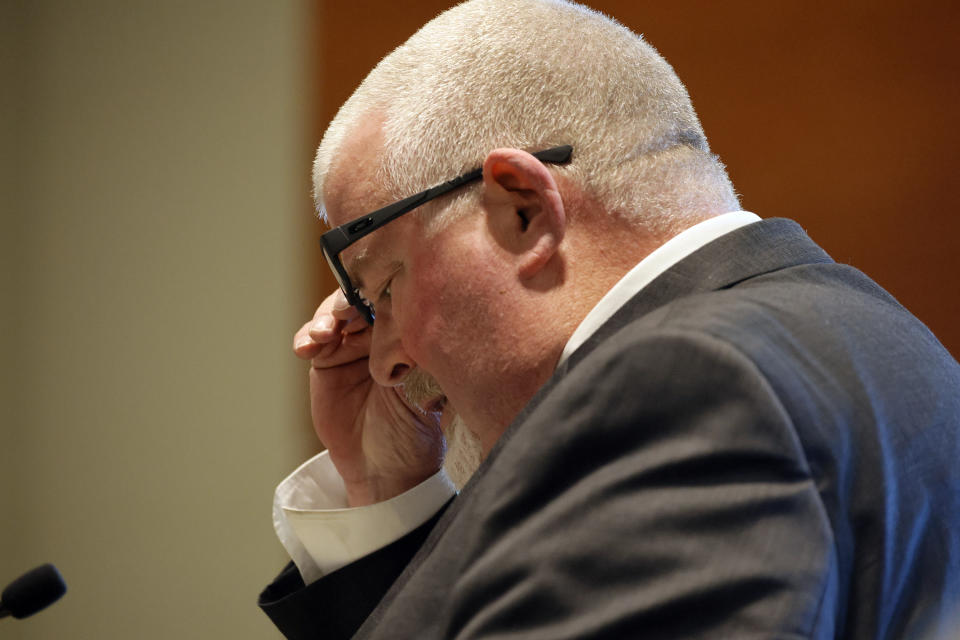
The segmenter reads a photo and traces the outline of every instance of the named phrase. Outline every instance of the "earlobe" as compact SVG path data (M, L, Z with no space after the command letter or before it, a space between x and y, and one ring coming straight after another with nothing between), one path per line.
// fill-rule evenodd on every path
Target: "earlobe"
M521 150L505 148L491 151L484 162L483 171L486 206L495 233L506 247L518 257L517 274L520 279L527 280L539 274L559 249L567 224L564 205L557 182L546 166L529 153Z

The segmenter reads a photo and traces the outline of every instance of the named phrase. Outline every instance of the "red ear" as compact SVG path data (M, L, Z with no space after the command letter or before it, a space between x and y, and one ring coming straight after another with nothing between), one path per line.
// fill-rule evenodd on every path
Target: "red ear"
M506 238L502 238L518 256L518 277L528 279L537 275L558 250L566 229L566 218L564 204L555 178L545 165L529 153L518 149L503 148L491 151L484 162L483 177L487 197L490 202L488 213L501 218L494 223Z

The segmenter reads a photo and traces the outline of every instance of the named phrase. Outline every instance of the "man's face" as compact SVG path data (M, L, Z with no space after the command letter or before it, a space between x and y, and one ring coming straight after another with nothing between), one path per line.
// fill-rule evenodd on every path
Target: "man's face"
M517 291L507 253L492 240L479 205L476 212L468 213L427 239L420 216L412 214L399 218L345 250L340 257L361 293L375 305L377 317L373 330L370 365L372 377L381 385L397 385L416 367L436 378L449 400L480 439L485 454L533 392L524 388L524 357L518 341L527 328L517 326L511 312L511 294ZM390 203L394 198L378 189L373 181L382 144L379 123L370 122L355 132L343 149L326 182L324 195L331 224L341 224Z

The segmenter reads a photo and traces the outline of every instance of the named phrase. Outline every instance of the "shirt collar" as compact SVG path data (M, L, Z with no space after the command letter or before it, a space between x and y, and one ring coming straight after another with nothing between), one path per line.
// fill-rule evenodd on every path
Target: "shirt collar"
M614 285L591 310L578 326L566 344L558 362L558 367L629 300L656 278L681 260L705 245L734 230L760 220L759 216L745 211L736 211L713 217L697 224L676 235L645 257Z

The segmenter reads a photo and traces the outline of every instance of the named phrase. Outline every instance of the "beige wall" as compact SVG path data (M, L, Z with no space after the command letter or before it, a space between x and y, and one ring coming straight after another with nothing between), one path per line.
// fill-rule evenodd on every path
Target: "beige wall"
M0 433L0 586L33 565L52 560L62 571L71 589L64 600L29 620L0 620L2 638L267 638L279 635L254 605L259 590L285 559L269 520L274 485L309 450L302 368L289 353L290 336L312 301L302 299L310 280L303 267L317 236L309 226L308 180L311 124L307 111L309 7L302 1L5 0L0 11L3 68L2 299L3 412Z

